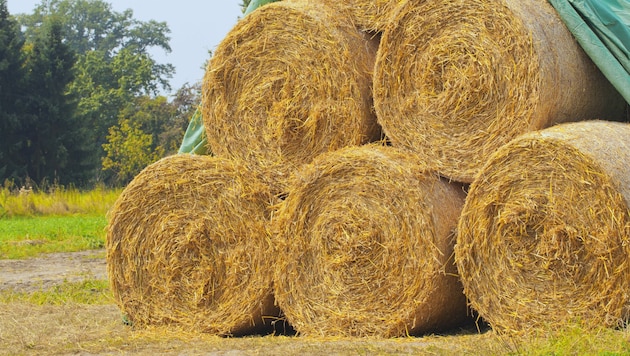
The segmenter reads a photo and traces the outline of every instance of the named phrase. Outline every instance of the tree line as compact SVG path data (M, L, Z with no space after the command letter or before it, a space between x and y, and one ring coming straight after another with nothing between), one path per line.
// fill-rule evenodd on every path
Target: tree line
M145 22L134 19L132 9L117 13L108 2L100 0L44 0L29 14L12 15L8 12L7 0L0 0L0 183L23 184L27 181L89 188L102 183L113 186L126 184L144 167L162 157L176 153L189 121L200 102L200 83L186 84L177 90L170 100L159 92L171 90L169 82L174 72L173 65L158 63L149 52L155 48L170 52L169 29L165 22L149 21ZM246 0L240 4L244 10L250 2Z

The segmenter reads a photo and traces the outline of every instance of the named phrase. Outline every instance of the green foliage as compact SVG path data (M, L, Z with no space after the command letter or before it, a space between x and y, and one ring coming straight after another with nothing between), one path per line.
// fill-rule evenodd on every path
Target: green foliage
M21 128L17 131L21 136L22 141L19 156L25 159L26 173L32 180L54 179L64 184L76 181L78 177L70 173L74 171L73 166L84 154L82 146L76 144L86 127L76 119L76 101L73 95L66 90L74 78L73 69L75 58L74 54L64 42L61 23L51 18L39 31L27 53L26 67L27 71L26 80L29 90L29 94L26 100L26 107L21 120Z
M102 52L106 58L110 59L123 49L130 49L139 54L144 53L152 47L158 47L168 52L171 51L168 35L170 31L166 23L152 20L145 22L135 19L131 8L121 12L113 11L111 3L100 0L42 0L33 13L19 16L20 24L26 27L25 35L29 38L36 36L37 28L54 17L60 18L65 30L67 43L80 55L95 51Z
M161 89L169 90L169 80L175 71L173 65L157 63L151 54L157 49L170 53L169 36L170 31L165 22L135 20L131 10L117 12L104 0L42 0L32 13L11 17L6 9L6 0L0 0L0 182L8 179L23 184L29 180L41 184L46 181L86 188L100 183L123 184L160 155L175 154L178 149L189 121L200 102L200 84L179 88L171 102L159 95ZM124 145L123 140L128 138L133 142ZM244 1L242 5L246 7L250 1Z
M25 42L17 22L8 12L6 0L0 0L0 133L14 133L20 126L23 99L26 95L24 76L24 56L22 50ZM0 139L0 177L7 177L16 178L24 174L23 164L15 159L21 140L18 135L3 135Z
M127 105L121 113L123 120L127 120L139 126L143 132L152 137L153 144L151 148L154 151L161 146L165 153L169 147L164 147L160 141L160 135L165 129L165 124L169 122L169 118L176 116L176 108L168 103L167 98L163 96L159 96L155 98L145 97L141 97L136 100L136 105Z
M189 121L200 100L200 85L194 86L184 86L176 93L175 98L172 102L168 102L166 97L160 96L153 98L145 96L137 98L122 110L118 125L111 128L107 143L103 146L107 156L103 160L103 169L108 177L113 177L105 180L121 185L127 183L145 167L166 155L175 154L178 150L183 136Z
M107 155L103 160L103 169L113 171L118 183L125 184L129 181L146 166L156 161L164 155L164 151L161 147L153 148L153 136L144 132L138 123L123 118L119 126L115 126L109 129L108 143L103 145Z
M81 155L66 155L72 158L73 165L64 169L76 172L73 183L79 184L78 179L89 179L93 182L106 179L100 176L100 165L106 155L103 145L107 143L111 128L125 126L120 120L126 119L122 112L135 105L138 98L155 96L161 88L169 89L169 81L175 69L171 64L158 64L149 53L156 48L170 52L167 23L152 21L144 22L134 19L132 11L115 12L109 3L99 0L42 0L33 13L19 16L19 20L25 31L27 42L35 42L42 28L55 21L59 23L64 32L64 43L76 53L77 60L74 66L75 77L68 87L68 94L79 99L74 117L77 127L86 127L90 129L73 136L78 140L73 144L83 151Z
M104 248L107 220L104 215L93 216L83 215L70 215L68 216L50 216L7 218L0 220L0 259L16 259L36 256L42 253L63 252L69 252Z
M193 85L185 85L177 91L171 105L174 110L174 114L165 118L165 120L162 124L162 130L159 135L158 141L162 147L166 148L166 154L168 155L177 153L182 142L182 139L189 123L201 101L201 83Z
M87 279L80 282L66 282L46 290L42 289L34 292L23 292L11 290L6 290L0 291L0 303L24 302L37 305L62 305L72 303L94 305L101 305L110 304L114 301L111 292L108 281L102 280Z

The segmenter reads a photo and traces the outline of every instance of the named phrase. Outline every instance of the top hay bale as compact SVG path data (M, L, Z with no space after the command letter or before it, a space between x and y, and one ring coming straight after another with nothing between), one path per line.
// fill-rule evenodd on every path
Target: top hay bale
M588 119L625 120L625 102L579 46L553 9L545 0L406 0L399 8L388 29L384 32L377 57L374 81L374 103L379 122L394 145L414 150L434 169L448 177L461 182L470 182L492 153L518 135L562 122Z
M524 134L498 150L490 159L470 188L459 224L455 252L458 269L471 306L498 331L508 333L524 333L556 330L570 323L578 323L587 328L619 325L627 318L630 304L630 166L630 128L628 124L599 121L560 124L538 132Z
M123 191L110 212L107 236L107 256L108 272L114 296L122 311L135 326L176 324L185 329L227 335L238 335L269 330L270 318L279 316L279 310L275 307L272 292L271 267L274 262L269 233L266 227L269 221L269 208L273 201L269 188L242 166L232 161L210 156L178 155L165 158L145 168Z
M276 235L278 262L274 267L274 287L277 304L298 333L311 336L357 336L394 337L432 332L461 325L467 318L466 303L452 258L454 231L463 202L464 194L461 186L441 180L436 174L427 171L413 154L390 147L366 145L345 148L319 156L296 174L286 199L279 206L271 222Z
M282 1L265 5L241 19L218 46L210 62L203 81L203 113L209 146L216 155L246 161L253 171L263 171L276 191L283 191L291 172L302 164L307 163L321 153L350 145L358 145L379 139L381 132L373 111L371 85L376 46L351 24L350 20L332 11L327 7L307 2L288 2Z
M404 1L402 0L314 0L310 2L318 2L334 8L338 11L347 13L353 21L356 27L364 31L373 32L380 32L384 31L391 21L395 11L399 5ZM287 1L296 1L294 0L284 0Z

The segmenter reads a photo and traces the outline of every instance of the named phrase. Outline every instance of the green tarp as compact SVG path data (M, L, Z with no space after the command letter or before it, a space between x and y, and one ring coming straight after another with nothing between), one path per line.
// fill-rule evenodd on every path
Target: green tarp
M251 0L251 1L246 9L244 13L245 16L259 7L266 4L277 1L279 0Z
M203 155L212 153L208 152L206 136L201 112L199 107L197 109L193 115L186 131L181 145L178 151L179 154L188 153ZM272 2L279 1L277 0L252 0L249 4L244 13L245 16L259 7Z
M208 154L206 136L200 108L198 107L193 115L185 133L182 143L178 151L178 154L187 153L203 155Z
M626 0L548 0L556 10L569 30L574 36L580 45L601 71L628 103L630 103L630 2Z

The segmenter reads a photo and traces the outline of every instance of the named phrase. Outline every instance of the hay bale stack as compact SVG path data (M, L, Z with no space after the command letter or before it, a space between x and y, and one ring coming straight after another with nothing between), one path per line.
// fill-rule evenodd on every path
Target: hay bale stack
M630 300L630 166L630 128L629 124L598 121L563 124L537 132L523 135L496 151L470 188L459 224L455 251L457 264L470 305L498 331L510 333L517 333L558 328L577 321L586 327L617 326L626 317Z
M453 231L463 203L463 192L460 186L442 181L437 175L426 172L413 155L390 147L369 145L346 148L320 156L311 164L304 166L293 180L289 194L276 211L272 225L277 235L278 262L274 268L274 287L277 304L299 334L311 336L367 336L390 337L429 332L458 325L467 318L466 303L453 261Z
M389 28L384 32L377 57L374 80L374 102L379 122L393 144L415 151L434 169L448 177L461 182L470 182L492 153L518 135L562 122L598 118L618 121L625 119L625 105L623 100L579 46L551 6L544 0L440 0L436 1L406 0L399 8Z
M379 139L381 134L372 106L371 84L376 48L372 41L351 25L351 21L319 4L280 1L263 6L240 20L219 45L211 59L203 81L203 116L210 148L216 155L246 161L253 171L263 172L276 191L283 191L291 172L302 164L310 162L318 154L350 145L358 145Z
M126 187L110 212L107 236L107 262L110 281L115 298L123 313L137 326L178 324L187 329L226 335L236 335L262 331L267 327L266 318L280 315L272 298L271 266L273 262L272 248L266 226L272 197L266 187L242 167L228 160L208 156L178 155L165 158L147 167Z

